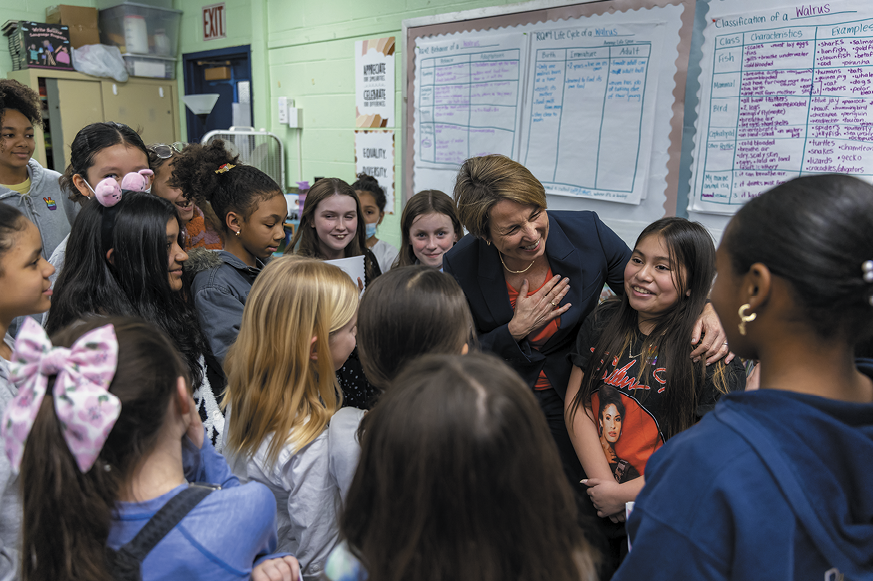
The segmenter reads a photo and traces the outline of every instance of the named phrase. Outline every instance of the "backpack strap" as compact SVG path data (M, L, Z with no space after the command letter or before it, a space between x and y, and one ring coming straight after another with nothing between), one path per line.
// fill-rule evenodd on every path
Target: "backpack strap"
M107 548L107 555L109 563L109 569L115 579L120 580L136 580L141 579L140 568L143 561L153 548L198 504L215 490L221 488L198 484L190 484L188 488L171 498L164 506L159 509L130 542L126 544L117 551Z

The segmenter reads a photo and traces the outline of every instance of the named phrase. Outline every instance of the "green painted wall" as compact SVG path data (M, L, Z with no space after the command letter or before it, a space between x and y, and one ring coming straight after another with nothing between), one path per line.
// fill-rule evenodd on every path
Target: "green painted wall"
M401 76L403 53L401 26L404 19L511 3L504 0L376 0L365 2L358 0L227 0L227 39L202 42L201 6L212 4L215 0L176 0L175 7L183 9L181 53L192 52L249 44L252 50L254 123L257 128L266 128L282 138L286 149L287 186L301 180L311 181L316 176L339 177L350 182L355 179L354 154L355 107L354 92L354 41L391 36L397 37L395 117L396 184L402 184L401 165ZM277 100L281 95L295 100L304 111L303 147L298 151L296 131L277 123ZM393 215L388 215L379 230L379 237L395 245L400 243L399 220L401 194L397 191ZM298 172L298 155L303 150L303 176Z
M286 139L289 181L298 181L296 136L294 131L275 124L275 102L280 95L293 98L304 111L304 125L302 142L303 164L303 179L311 180L315 175L338 177L350 181L355 178L354 153L355 105L354 46L356 41L391 36L397 39L395 62L396 85L394 130L396 159L395 185L402 185L401 103L401 74L404 51L401 26L404 19L511 3L499 0L476 0L461 2L454 0L330 0L323 2L292 0L267 0L269 73L270 83L268 128ZM379 231L379 237L399 247L400 242L399 217L402 210L399 188L395 196L394 215L387 215Z
M354 156L355 105L354 94L354 41L391 36L397 37L395 116L394 120L396 161L395 184L402 184L401 103L401 74L404 49L401 34L402 21L406 19L511 3L504 0L374 0L363 2L359 0L225 0L227 12L227 38L209 41L202 41L201 8L217 0L174 0L174 7L182 10L179 54L250 44L252 55L254 127L268 129L283 138L286 149L286 170L288 185L300 180L312 181L313 176L338 177L351 182L355 179ZM277 99L281 95L292 99L305 111L302 139L303 173L298 174L297 132L277 123ZM45 7L64 0L0 0L0 13L6 18L44 20ZM388 215L379 230L379 237L395 245L400 244L399 219L401 194L398 190L395 197L394 215ZM12 66L4 38L0 50L0 75L5 76ZM94 0L67 0L69 4L94 6ZM180 96L183 92L181 63L177 68ZM184 114L181 120L183 137L186 133Z

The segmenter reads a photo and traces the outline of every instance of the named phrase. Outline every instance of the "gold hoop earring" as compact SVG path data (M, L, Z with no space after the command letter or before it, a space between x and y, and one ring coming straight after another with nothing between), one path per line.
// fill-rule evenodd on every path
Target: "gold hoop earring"
M490 240L486 240L486 244L489 246L491 245L491 241Z
M741 335L745 336L747 331L746 328L746 323L754 321L757 317L757 313L747 314L746 315L746 311L752 307L748 303L741 306L738 311L738 314L740 318L740 323L738 324L738 328Z

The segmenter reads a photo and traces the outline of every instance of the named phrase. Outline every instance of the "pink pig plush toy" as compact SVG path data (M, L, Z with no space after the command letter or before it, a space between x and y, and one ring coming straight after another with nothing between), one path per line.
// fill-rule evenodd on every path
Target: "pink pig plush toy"
M155 173L149 169L144 169L137 172L132 172L125 175L122 180L120 187L116 180L110 177L100 181L94 191L95 197L99 203L105 207L112 207L121 200L122 190L135 191L146 191L149 189L151 178Z

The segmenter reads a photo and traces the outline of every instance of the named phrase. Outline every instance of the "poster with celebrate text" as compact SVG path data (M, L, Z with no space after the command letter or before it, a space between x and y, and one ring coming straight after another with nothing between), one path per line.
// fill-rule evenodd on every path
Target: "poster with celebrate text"
M355 50L356 128L382 128L392 126L395 115L394 95L395 91L395 74L394 70L395 36L372 40L356 41Z

